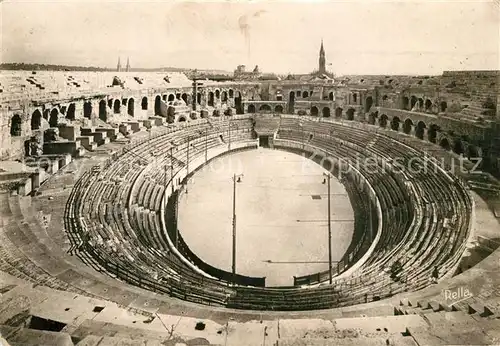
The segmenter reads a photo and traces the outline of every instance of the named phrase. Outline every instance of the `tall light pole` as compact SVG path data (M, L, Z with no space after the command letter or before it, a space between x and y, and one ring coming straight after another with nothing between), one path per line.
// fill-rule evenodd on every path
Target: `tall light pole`
M232 267L233 283L235 282L236 270L236 183L242 182L241 181L241 177L244 175L242 174L239 175L233 174L233 204L232 231Z
M329 283L332 284L332 256L331 235L331 192L330 194L331 186L331 175L328 173L323 173L324 176L326 176L327 183L328 189L328 251L329 261L328 259L329 267Z

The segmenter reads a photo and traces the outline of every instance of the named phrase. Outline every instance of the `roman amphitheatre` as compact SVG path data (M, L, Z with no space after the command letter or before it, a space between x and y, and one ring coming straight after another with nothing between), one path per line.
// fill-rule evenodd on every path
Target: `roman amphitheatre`
M220 81L173 72L138 72L119 70L112 72L42 71L3 71L0 79L1 130L0 329L3 343L15 345L401 345L500 344L500 292L498 211L500 186L497 180L499 143L499 71L445 71L439 76L366 75L333 77L325 73L324 49L321 45L318 72L308 77L262 80L257 69L239 79Z

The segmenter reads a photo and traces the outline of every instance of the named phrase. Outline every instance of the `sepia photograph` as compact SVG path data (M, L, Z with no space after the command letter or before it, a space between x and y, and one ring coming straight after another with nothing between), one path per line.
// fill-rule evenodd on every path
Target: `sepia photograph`
M387 346L500 345L500 0L173 0L0 0L0 346Z

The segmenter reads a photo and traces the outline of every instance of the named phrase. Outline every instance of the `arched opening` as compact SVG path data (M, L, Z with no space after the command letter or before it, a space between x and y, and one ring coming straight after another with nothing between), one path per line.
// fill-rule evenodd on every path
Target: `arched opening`
M415 130L415 136L420 139L423 140L424 138L424 133L426 128L426 124L424 122L420 121L419 121Z
M413 110L415 106L416 105L418 100L417 97L413 96L411 96L410 103L410 110Z
M22 120L20 116L21 115L15 114L11 119L10 135L14 137L16 137L21 136L22 130Z
M367 112L368 113L373 104L373 98L370 96L368 96L365 101L365 112Z
M382 114L380 117L379 122L379 126L383 128L386 128L387 126L388 120L388 116L386 114Z
M161 102L162 100L159 94L155 98L154 111L155 109L155 115L161 115Z
M44 109L43 112L43 118L48 121L49 117L50 111L49 109Z
M214 106L214 94L213 92L209 92L208 97L208 106L214 107L212 106Z
M221 113L220 115L220 110L218 109L214 109L212 115L214 117L220 117Z
M128 116L129 115L133 117L134 115L134 111L135 109L134 104L135 102L133 98L130 98L128 102L127 109Z
M292 114L294 113L295 95L295 94L292 90L289 94L289 100L288 105L289 113Z
M31 122L31 130L37 130L41 128L41 122L42 116L41 112L37 109L32 113Z
M324 107L322 110L322 116L326 118L330 117L330 108L328 107Z
M430 99L426 99L428 100L425 100L425 110L428 111L431 109L432 105L432 101Z
M224 111L224 115L227 116L232 116L233 114L233 109L229 107Z
M234 97L234 93L233 89L229 89L229 98L233 98Z
M417 104L419 109L423 109L424 105L424 100L422 98L418 98Z
M147 110L148 108L148 99L147 97L143 97L141 101L141 109L143 110Z
M165 94L161 96L161 99L166 102L168 101L168 99L169 95Z
M49 120L49 126L52 127L57 127L58 123L58 117L59 113L57 109L55 108L51 110Z
M436 124L431 124L429 129L428 132L428 140L433 143L436 143L437 134L439 129L439 126L435 125Z
M357 102L357 93L353 93L352 96L353 103L356 104Z
M108 102L108 107L111 109L113 105L113 99L109 99Z
M259 111L260 112L267 113L272 111L270 106L266 104L264 104L260 106Z
M171 95L168 95L167 101L170 102L171 102L175 100L175 95L173 94L169 94Z
M192 120L196 120L197 118L197 113L194 111L190 113L190 119Z
M200 104L201 104L201 101L202 97L201 93L197 93L196 100L197 103Z
M311 107L310 111L310 115L313 116L318 116L319 112L319 110L316 106L312 106L314 107Z
M275 112L278 113L283 113L283 106L281 105L276 105L275 108Z
M328 99L329 101L333 101L334 99L334 93L332 92L331 91L328 95Z
M338 118L342 118L342 115L343 109L339 107L338 106L335 110L335 118L340 119Z
M107 121L107 107L106 102L105 100L101 100L99 103L99 119L105 122Z
M440 110L441 112L445 112L447 108L447 103L446 101L442 101L441 103L440 101Z
M187 106L188 103L188 95L185 93L184 92L181 96L182 100L186 103Z
M113 110L115 114L120 114L121 106L121 104L119 100L118 99L114 101L114 103Z
M222 102L227 102L228 100L228 96L226 91L223 91L222 94L222 99L221 97Z
M186 122L186 118L184 116L180 116L182 117L179 117L178 122Z
M243 114L244 112L243 104L242 103L241 93L238 91L236 92L236 96L234 99L236 111L236 114Z
M248 113L255 113L256 111L255 105L251 104L248 106Z
M89 119L91 118L92 110L92 105L90 101L88 101L83 104L83 115L84 117Z
M413 123L411 119L406 119L403 125L403 132L406 134L410 134L413 126Z
M127 98L123 98L122 100L122 104L123 106L127 105L128 99Z
M75 120L75 114L76 108L74 103L71 103L68 108L66 114L66 119L71 120Z
M373 112L375 113L371 113L369 114L368 123L371 125L375 125L378 117L378 112Z
M220 97L220 91L217 89L215 92L215 96L218 100Z
M400 124L400 120L396 115L392 120L390 125L391 129L391 130L398 131L399 131Z
M439 143L440 146L446 150L449 151L451 150L451 148L449 140L445 137L441 138L441 139Z
M455 153L459 155L464 154L465 150L464 144L460 138L456 138L454 141L453 150Z
M181 93L176 93L175 97L177 100L181 100Z
M297 97L301 97L302 93L300 90L295 93Z
M351 120L350 121L354 120L354 115L355 111L354 108L349 108L346 113L347 119L347 120Z
M405 110L409 110L409 98L405 96L402 99L402 109Z
M303 98L307 98L309 95L307 91L304 91L302 95Z

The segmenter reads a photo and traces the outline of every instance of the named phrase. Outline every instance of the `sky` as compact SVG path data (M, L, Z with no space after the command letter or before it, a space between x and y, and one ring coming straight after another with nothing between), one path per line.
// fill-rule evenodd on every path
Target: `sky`
M400 1L355 0L351 1L263 1L185 2L86 0L8 0L0 3L1 34L1 61L107 67L115 67L120 56L123 66L129 56L132 67L148 68L165 66L233 71L240 64L245 64L250 71L257 64L262 72L289 73L308 73L317 68L320 44L323 39L326 55L327 69L337 74L440 74L444 70L483 70L500 69L500 1L446 1L442 0Z

